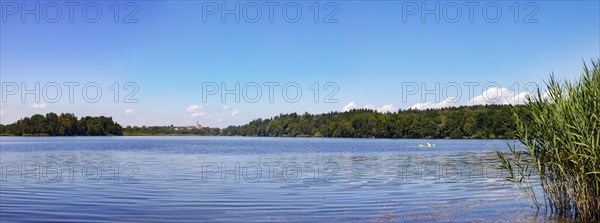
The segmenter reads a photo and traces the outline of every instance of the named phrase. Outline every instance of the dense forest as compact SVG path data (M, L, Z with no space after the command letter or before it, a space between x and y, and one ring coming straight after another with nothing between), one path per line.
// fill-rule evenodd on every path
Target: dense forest
M346 112L333 112L325 114L313 115L307 113L300 115L295 113L280 115L270 119L256 119L245 125L228 127L222 130L222 135L263 136L288 136L292 137L305 136L323 137L388 138L514 138L514 125L512 109L514 108L519 114L526 111L520 106L513 107L506 105L488 105L486 106L456 107L440 109L418 110L405 110L394 113L387 113L383 114L369 109L357 109Z
M346 112L334 112L318 115L293 113L280 115L269 119L256 119L247 124L239 126L231 126L223 129L213 128L190 128L169 126L139 127L127 127L123 130L125 135L209 135L242 136L302 137L343 137L366 138L370 137L379 138L508 138L514 138L514 123L512 113L513 108L519 113L525 112L522 106L494 105L458 107L440 109L418 110L403 110L396 113L381 113L367 109L357 109Z
M12 124L6 125L0 125L0 135L8 135L27 136L31 135L38 136L94 136L119 135L123 135L122 127L117 123L114 122L111 117L103 117L105 116L93 117L88 116L78 119L74 114L68 113L63 113L59 115L53 113L49 113L44 116L44 115L37 114L30 117L26 117Z

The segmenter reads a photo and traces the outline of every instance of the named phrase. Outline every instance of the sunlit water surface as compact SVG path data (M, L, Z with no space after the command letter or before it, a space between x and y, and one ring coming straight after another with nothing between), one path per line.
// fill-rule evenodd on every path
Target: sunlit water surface
M552 221L548 217L535 211L513 185L502 180L503 174L496 168L495 149L505 150L514 141L490 140L402 140L368 139L273 138L220 137L0 137L1 182L0 187L0 221L5 222L19 221L92 222L313 222L419 222L423 221L444 222L467 221ZM429 148L417 146L427 142L437 145Z

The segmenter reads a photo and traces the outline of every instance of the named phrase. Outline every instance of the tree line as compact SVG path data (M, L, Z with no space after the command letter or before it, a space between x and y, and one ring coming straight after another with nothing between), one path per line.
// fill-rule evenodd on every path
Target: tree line
M0 135L7 135L26 136L30 135L45 136L96 136L119 135L123 135L123 131L122 126L112 120L112 117L106 117L102 116L94 117L88 116L78 119L74 114L68 113L62 113L58 115L54 113L48 113L45 115L37 114L30 117L26 117L11 124L5 125L0 124Z
M470 138L515 138L513 111L523 116L527 116L527 111L521 106L497 105L479 105L422 110L400 110L394 113L382 113L369 109L356 109L345 112L333 112L315 115L307 113L301 114L293 113L280 115L266 119L256 119L244 125L227 127L222 129L206 127L202 128L165 126L128 126L123 128L109 117L84 117L80 119L69 113L58 115L51 113L24 118L10 125L0 125L0 134L7 135L29 135L74 136L122 135L178 135L243 136L298 137L335 137L358 138L451 138L455 139Z
M212 136L216 136L221 135L222 131L220 128L213 128L205 127L201 128L185 127L176 127L171 125L169 126L128 126L124 128L124 134L132 136L155 135L195 135Z
M452 138L456 139L467 138L515 138L513 110L520 114L527 115L522 106L496 105L480 105L478 106L467 106L438 109L418 110L401 110L395 113L382 113L369 109L356 109L346 112L332 112L324 114L314 115L308 113L300 114L294 113L281 115L267 119L256 119L245 125L228 127L222 130L223 135L261 136L314 137L383 138Z
M356 109L345 112L333 112L315 115L307 113L301 114L294 113L288 114L283 114L267 119L256 119L244 125L227 127L223 129L215 128L186 128L170 126L131 127L127 126L124 130L124 135L192 135L255 136L286 137L311 137L396 138L514 138L514 121L512 115L513 109L520 114L524 115L525 111L522 106L494 105L482 105L423 110L401 110L395 113L382 113L368 109Z

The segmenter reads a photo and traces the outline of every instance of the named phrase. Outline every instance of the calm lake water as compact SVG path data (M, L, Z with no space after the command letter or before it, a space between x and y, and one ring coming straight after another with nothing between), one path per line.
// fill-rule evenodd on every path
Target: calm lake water
M21 221L92 222L304 222L420 222L424 221L445 222L468 221L550 221L547 217L536 213L513 185L502 180L502 173L496 168L495 149L505 150L514 141L492 140L417 140L214 137L0 137L1 182L0 187L0 221L5 222ZM434 143L436 147L426 148L417 146L427 142Z

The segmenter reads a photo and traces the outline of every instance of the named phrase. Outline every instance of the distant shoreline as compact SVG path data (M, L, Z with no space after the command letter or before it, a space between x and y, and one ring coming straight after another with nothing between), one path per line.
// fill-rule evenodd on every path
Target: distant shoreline
M255 138L304 138L327 139L397 139L426 140L513 140L516 138L381 138L359 137L329 137L307 136L252 136L230 135L203 135L181 134L158 134L156 135L109 135L87 136L60 136L38 135L0 135L0 137L32 137L30 138L48 137L52 138L59 137L65 137L69 138L73 137L232 137Z
M332 112L320 114L299 113L282 114L266 119L256 119L244 125L216 128L206 127L198 123L194 126L176 126L172 125L158 126L128 126L124 127L113 121L112 117L99 116L95 117L87 116L79 118L70 113L49 113L45 115L38 114L23 118L14 123L6 125L0 125L0 135L29 136L118 136L122 135L131 136L246 136L340 138L438 139L515 139L513 114L525 115L527 111L521 106L499 105L477 105L423 110L401 110L383 113L369 109L355 109L343 112Z

